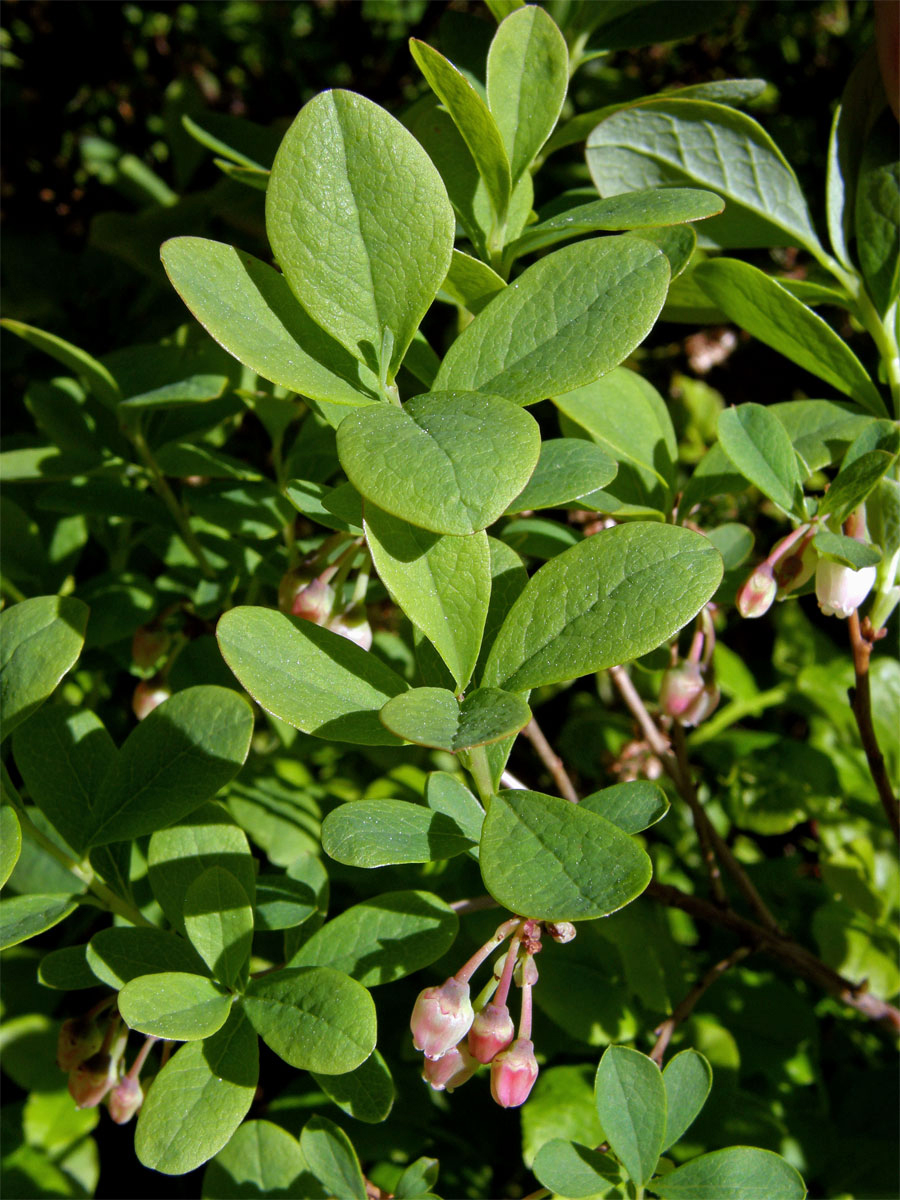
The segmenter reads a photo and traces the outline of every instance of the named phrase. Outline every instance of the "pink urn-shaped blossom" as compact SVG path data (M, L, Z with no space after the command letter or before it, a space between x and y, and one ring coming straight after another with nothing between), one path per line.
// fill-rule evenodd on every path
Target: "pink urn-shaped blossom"
M736 603L740 615L745 618L757 618L763 616L773 604L778 588L773 569L770 563L766 561L758 565L745 581L737 592Z
M339 635L355 643L365 650L371 649L373 638L373 632L364 606L357 605L329 622L328 628Z
M71 1071L100 1050L104 1039L104 1030L90 1015L65 1020L60 1029L57 1046L57 1062L60 1069L67 1072Z
M515 1035L515 1026L506 1004L487 1003L475 1017L468 1036L468 1050L479 1063L489 1063L513 1042Z
M111 1118L116 1124L126 1124L141 1107L144 1096L142 1087L138 1079L127 1074L108 1095L108 1106Z
M702 673L698 664L691 662L684 662L665 671L662 681L659 699L661 708L667 715L680 718L702 693L705 685Z
M68 1089L78 1108L97 1107L116 1081L117 1067L109 1053L100 1052L93 1055L77 1066L69 1074Z
M143 680L136 685L132 698L132 709L138 720L143 720L171 696L171 689L166 683Z
M537 1077L539 1069L534 1053L532 1040L520 1037L514 1041L510 1047L496 1056L491 1065L491 1093L496 1103L505 1108L517 1107L523 1104L528 1097Z
M823 558L819 560L816 572L816 594L820 609L827 616L836 616L842 619L848 618L865 600L874 584L876 576L876 567L867 567L857 570Z
M428 1059L439 1059L465 1037L473 1021L474 1013L470 999L469 985L451 977L442 986L423 989L415 1002L410 1024L415 1048L423 1052Z
M479 1062L469 1052L464 1042L460 1042L437 1059L425 1058L422 1077L436 1091L444 1090L451 1092L469 1079L479 1067Z
M682 724L689 727L693 727L699 724L717 708L721 697L720 689L714 682L707 682L701 692L685 710L680 719Z

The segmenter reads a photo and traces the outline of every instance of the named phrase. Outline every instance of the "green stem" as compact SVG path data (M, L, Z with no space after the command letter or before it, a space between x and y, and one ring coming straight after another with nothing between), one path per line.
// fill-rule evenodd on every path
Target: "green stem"
M135 428L126 431L149 475L152 486L172 517L184 542L193 555L204 576L209 579L214 579L216 574L209 562L191 526L188 518L160 469L140 428Z
M491 772L484 745L470 749L467 753L468 769L474 780L482 802L486 810L488 809L494 792Z
M122 917L134 925L148 926L152 925L137 908L117 896L107 885L97 878L87 861L79 862L66 853L38 828L27 814L23 800L11 780L5 764L0 764L2 768L2 780L5 797L15 810L23 833L83 883L104 908Z

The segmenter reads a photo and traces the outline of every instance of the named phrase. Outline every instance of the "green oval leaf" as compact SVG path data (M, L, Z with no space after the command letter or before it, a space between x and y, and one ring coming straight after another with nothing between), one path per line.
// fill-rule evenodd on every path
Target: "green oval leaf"
M172 1040L197 1041L216 1033L226 1023L231 1007L233 997L205 976L176 972L137 976L121 988L117 1001L120 1014L128 1027L143 1033Z
M254 927L254 916L247 893L233 874L220 866L213 866L204 871L188 888L184 898L183 919L187 936L217 980L229 988L236 983L249 959Z
M22 841L20 824L17 815L11 805L3 805L0 809L0 889L6 883L15 866L20 854Z
M266 1197L270 1200L286 1200L290 1196L314 1195L307 1181L311 1178L297 1139L281 1127L264 1120L252 1120L242 1124L228 1143L208 1165L204 1174L202 1188L202 1200L233 1200L237 1197Z
M288 963L289 967L326 965L340 970L367 987L388 983L421 969L440 958L454 942L458 931L458 917L444 901L428 892L409 890L382 894L351 907L328 922L308 939Z
M329 967L287 968L250 981L242 1000L248 1019L269 1048L294 1067L326 1074L342 1074L357 1068L373 1052L376 1036L376 1017L374 1004L368 991L353 979Z
M358 1159L349 1138L342 1129L326 1118L315 1115L308 1121L301 1134L300 1144L302 1152L311 1171L324 1187L327 1193L342 1200L367 1200L368 1192Z
M44 986L65 991L98 987L99 981L88 963L87 956L88 945L83 943L78 945L68 946L52 951L42 958L38 970L38 979Z
M862 364L844 340L820 317L772 278L753 266L735 259L722 258L705 262L694 268L691 276L728 317L766 344L859 403L862 407L878 416L887 415L883 399Z
M478 657L491 593L490 555L487 536L483 531L460 537L436 535L386 513L372 504L367 504L365 518L366 538L378 576L407 616L430 640L451 672L459 690L463 690L468 683Z
M0 899L0 950L16 945L49 929L63 920L78 908L78 898L52 893L19 895Z
M381 509L409 523L441 534L466 535L485 528L498 518L528 480L539 458L540 432L532 417L499 397L469 392L437 392L414 398L400 408L384 405L349 414L338 429L338 452L341 464L357 490Z
M586 1146L559 1138L553 1138L542 1146L534 1160L533 1171L540 1182L552 1192L560 1196L574 1199L602 1195L609 1191L610 1185L619 1179L618 1166L610 1157Z
M836 523L842 523L850 514L869 494L896 459L896 455L880 450L871 450L844 464L828 490L820 501L817 512L818 516L832 515Z
M636 780L610 786L583 798L580 802L580 807L603 817L617 826L628 834L640 832L659 821L669 810L669 802L661 788L656 784L646 780Z
M347 803L329 813L322 825L322 846L331 858L346 865L368 868L401 863L426 862L453 857L466 851L473 844L451 819L417 804L393 799L373 799Z
M531 718L530 710L521 696L491 688L483 688L470 692L460 703L450 691L439 688L415 688L389 701L381 711L380 718L387 728L407 741L456 753L462 750L499 741L518 732Z
M669 265L663 253L645 241L621 238L597 238L558 250L531 266L485 308L452 344L435 379L435 390L477 390L504 397L522 406L586 385L622 362L647 336L663 305L669 280Z
M83 645L88 616L88 607L72 596L53 596L32 597L7 608L0 614L0 708L4 738L41 706L78 659Z
M537 6L526 6L511 14L501 23L491 43L487 63L487 98L489 108L499 130L506 151L513 187L528 168L552 132L565 100L569 78L568 52L565 40L553 19Z
M691 619L714 592L722 576L722 559L708 540L701 535L678 527L636 522L601 532L555 557L536 572L510 610L492 648L484 672L483 684L517 692L574 677L634 659L661 644Z
M590 502L592 493L604 487L614 479L617 469L616 463L601 446L581 439L561 438L542 441L538 464L524 489L506 509L507 515L532 510L560 507L580 500Z
M148 927L114 927L96 933L88 945L86 955L88 964L98 979L116 989L120 989L133 979L141 976L175 972L196 975L206 973L204 963L191 945L176 934L162 930Z
M696 1050L689 1048L675 1055L663 1070L663 1078L667 1099L667 1117L663 1151L674 1145L691 1125L704 1106L712 1085L712 1070L706 1058Z
M698 189L672 187L640 189L575 206L527 228L523 234L506 249L507 257L514 258L574 237L600 231L617 231L658 227L700 220L720 213L724 206L723 200L712 192Z
M66 841L78 853L83 854L88 844L94 802L103 781L117 755L115 744L98 717L93 712L54 705L37 713L15 734L13 748L16 761L31 798Z
M351 1117L369 1124L376 1124L385 1120L391 1111L395 1096L394 1083L388 1066L379 1051L375 1050L369 1058L353 1071L338 1075L312 1074L318 1085L333 1102Z
M390 383L415 333L449 268L455 230L453 213L440 175L416 139L380 106L353 92L334 90L321 93L304 106L285 136L275 158L266 195L267 229L272 247L291 288L311 317L352 353Z
M609 196L646 186L691 184L712 189L728 203L724 214L705 223L703 233L719 245L750 247L800 244L814 252L822 253L798 179L776 145L754 119L727 106L702 100L662 98L613 112L594 128L587 141L586 158L600 195Z
M87 388L107 407L115 409L121 398L121 394L115 379L103 364L85 351L55 335L16 320L4 318L0 325L63 364L83 381Z
M480 864L485 886L498 903L516 913L536 919L566 921L593 919L614 912L635 898L646 888L651 876L651 862L638 843L602 817L555 797L524 790L502 792L493 797L484 823L480 846Z
M247 1113L255 1095L259 1073L257 1036L240 1009L234 1009L224 1027L206 1041L187 1043L175 1053L154 1081L141 1108L135 1133L135 1152L143 1165L167 1175L184 1174L202 1165L227 1143Z
M252 710L246 700L232 689L218 686L197 686L177 692L148 715L129 736L103 780L94 805L89 843L92 847L144 835L180 819L201 806L237 773L247 756L254 722Z
M782 1157L770 1151L753 1147L735 1146L702 1155L653 1182L653 1190L664 1199L670 1197L680 1200L804 1200L806 1188L798 1171Z
M315 323L294 296L286 279L269 265L231 246L203 238L181 237L164 242L160 255L170 281L196 319L228 353L262 377L318 401L353 406L374 402L379 396L378 375L363 364Z
M813 539L813 544L821 556L856 570L878 565L882 558L882 552L871 544L860 542L851 537L834 533L826 529L821 529Z
M788 515L803 516L802 476L798 460L784 426L769 409L754 403L746 403L721 411L718 421L719 441L728 458L743 475Z
M275 930L293 928L300 925L317 911L317 902L315 892L308 884L292 877L288 874L262 874L257 878L255 916L257 929Z
M396 745L397 739L380 724L377 714L386 701L406 689L406 683L378 659L345 638L303 620L291 618L275 610L253 607L234 607L219 620L216 634L224 659L244 687L262 707L301 731L330 739L370 745Z
M661 1072L652 1060L638 1051L625 1046L609 1046L602 1056L595 1079L595 1097L599 1118L608 1142L634 1182L639 1186L647 1182L654 1173L664 1142L667 1117L667 1098Z
M463 74L439 52L424 42L410 38L411 54L431 87L449 114L469 150L490 197L495 215L502 223L506 218L512 187L509 162L500 131L491 111Z

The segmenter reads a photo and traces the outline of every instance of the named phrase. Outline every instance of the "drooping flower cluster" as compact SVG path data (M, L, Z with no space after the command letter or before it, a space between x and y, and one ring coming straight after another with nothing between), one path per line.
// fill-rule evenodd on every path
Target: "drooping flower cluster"
M574 926L564 921L555 925L515 918L501 924L494 934L458 972L438 987L427 987L417 998L410 1021L414 1045L426 1055L422 1078L434 1089L451 1092L469 1079L482 1064L491 1064L491 1095L501 1107L517 1107L525 1102L539 1073L531 1037L532 1019L532 989L539 976L533 956L541 950L541 935L546 930L556 941L565 942L575 936ZM468 983L478 967L511 935L510 945L496 966L491 979L473 1004ZM518 1033L506 1002L514 980L521 989L521 1010Z
M68 1089L78 1108L96 1107L106 1098L111 1118L118 1124L125 1124L140 1109L144 1094L139 1075L151 1047L158 1039L154 1037L147 1038L128 1072L124 1073L124 1053L129 1031L122 1024L117 1011L108 1012L113 1001L107 999L83 1016L64 1021L58 1037L57 1056L58 1066L69 1074Z

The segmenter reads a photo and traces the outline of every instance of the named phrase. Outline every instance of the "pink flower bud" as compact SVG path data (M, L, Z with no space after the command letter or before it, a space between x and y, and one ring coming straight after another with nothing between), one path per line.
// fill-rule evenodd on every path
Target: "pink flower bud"
M659 699L661 710L671 717L681 718L703 691L704 681L699 665L691 662L684 662L665 671L661 686Z
M104 1039L104 1030L93 1018L82 1016L64 1021L60 1029L57 1048L57 1063L61 1070L69 1072L100 1050Z
M142 1088L139 1080L126 1075L108 1095L108 1106L111 1118L116 1123L121 1125L127 1123L141 1107L144 1096Z
M539 976L539 972L537 966L531 953L528 953L516 963L514 977L516 984L520 987L527 985L533 986L538 982ZM538 951L542 947L538 945Z
M425 1058L422 1077L436 1091L446 1090L450 1092L467 1081L478 1070L479 1063L469 1052L465 1044L461 1041L457 1046L453 1047L438 1059Z
M529 1039L517 1038L509 1048L496 1056L491 1063L491 1093L496 1103L505 1108L521 1106L528 1097L537 1077L539 1069L534 1053L533 1043Z
M69 1074L68 1089L78 1108L97 1107L116 1081L117 1068L111 1056L105 1053L96 1053L74 1068Z
M740 588L736 597L737 608L741 616L747 618L758 618L766 613L774 601L777 591L777 587L772 566L766 561L756 567Z
M316 578L306 587L296 592L290 610L290 614L323 626L327 622L331 614L335 598L334 589L320 578Z
M816 569L816 593L820 609L827 616L836 616L842 619L849 617L865 600L874 584L876 576L876 567L867 567L857 570L829 560L821 558Z
M576 929L574 924L570 922L555 922L546 924L546 929L553 940L561 944L567 943L575 938L576 934Z
M443 985L424 989L416 999L410 1022L415 1048L423 1052L430 1059L439 1059L466 1035L473 1022L474 1014L470 999L469 985L451 977Z
M149 627L141 627L134 633L131 652L133 664L139 668L148 669L154 667L159 660L170 648L172 640L171 635L166 631Z
M490 1063L497 1054L511 1044L515 1036L515 1026L506 1004L500 1005L488 1003L475 1017L468 1035L468 1048L472 1056L480 1063Z
M153 683L153 681L142 680L136 685L132 698L132 709L138 720L143 720L156 708L171 696L171 690L166 684Z
M698 725L718 707L721 696L720 690L715 683L708 682L701 692L682 714L680 719L682 724L689 727Z
M812 576L816 570L818 559L818 554L811 540L807 540L799 552L787 555L775 565L774 576L777 584L779 597L784 597L804 585Z
M373 639L372 629L368 621L365 607L360 605L352 608L329 623L328 628L358 645L365 650L370 650Z

